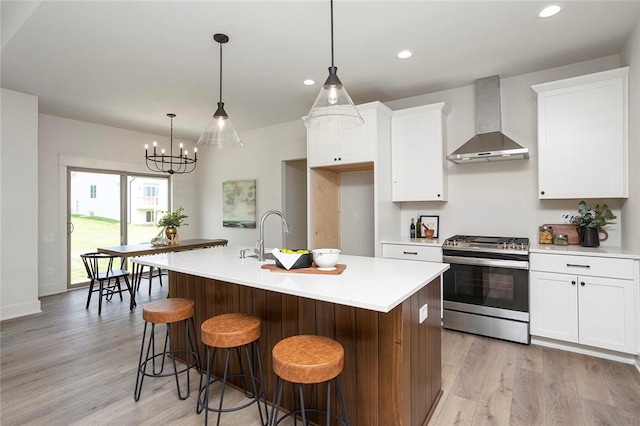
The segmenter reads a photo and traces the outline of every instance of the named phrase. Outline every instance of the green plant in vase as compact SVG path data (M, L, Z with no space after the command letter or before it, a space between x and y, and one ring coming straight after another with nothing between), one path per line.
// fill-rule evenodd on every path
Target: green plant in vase
M177 210L168 213L163 216L158 222L158 227L164 227L166 236L172 243L177 244L177 229L181 226L187 226L186 219L189 217L183 213L184 209L180 206Z
M580 238L580 245L587 247L598 247L600 240L599 234L603 232L604 236L601 241L608 239L608 234L603 228L607 225L614 224L613 220L617 218L605 203L601 207L598 203L595 208L590 207L585 201L580 201L578 208L578 215L572 216L571 223L578 226L578 231Z

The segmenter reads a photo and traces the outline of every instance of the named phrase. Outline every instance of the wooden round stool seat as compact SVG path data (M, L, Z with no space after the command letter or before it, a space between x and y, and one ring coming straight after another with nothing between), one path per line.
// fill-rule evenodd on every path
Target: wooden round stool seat
M261 333L260 327L261 323L259 319L250 315L238 313L230 313L215 316L203 322L201 326L201 341L206 345L215 348L230 348L242 346L250 343L256 340L260 337Z
M189 397L190 391L190 369L195 368L200 374L202 369L200 359L199 350L197 345L194 319L195 311L195 303L192 299L178 298L168 298L151 302L144 305L142 315L145 322L140 352L134 396L135 401L139 401L145 376L157 378L161 377L174 376L176 383L179 399L183 400ZM183 323L185 340L178 345L174 345L171 333L171 325L180 326L174 323ZM165 337L163 346L156 345L155 328L165 323ZM181 373L186 373L186 394L182 393L179 377ZM180 359L185 362L179 366L175 359ZM165 364L170 365L171 371L165 371ZM147 331L149 324L151 329L147 338Z
M155 323L171 323L185 320L191 317L195 314L195 303L192 299L176 298L167 298L148 303L143 308L143 318L146 322Z
M260 415L261 425L266 425L268 421L268 411L259 345L258 341L261 335L261 320L251 315L240 313L219 314L202 322L200 339L205 346L206 369L201 372L198 400L196 410L198 414L205 410L205 425L208 424L208 416L209 412L217 413L217 425L221 424L221 414L245 409L251 405L256 404ZM246 399L233 405L224 403L226 386L228 381L233 384L242 386ZM222 352L224 356L224 368L216 374L212 370L215 365L218 351ZM217 404L210 400L210 393L214 393L212 384L220 382L221 388L212 399L218 399ZM230 372L230 358L233 352L237 355L237 363Z
M326 337L313 335L297 335L282 340L275 345L272 352L274 372L280 377L288 382L308 384L325 382L334 378L342 372L344 365L344 350L341 344L334 340Z

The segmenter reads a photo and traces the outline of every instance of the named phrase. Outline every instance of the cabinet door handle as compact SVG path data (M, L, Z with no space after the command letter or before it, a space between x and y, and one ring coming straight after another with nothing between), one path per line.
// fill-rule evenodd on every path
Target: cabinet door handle
M545 193L545 191L541 191L541 195L544 195Z
M576 285L576 281L574 280L572 280L571 283L572 285Z
M403 254L410 255L416 255L419 253L415 252L412 252L404 251Z
M573 264L567 263L566 266L569 267L573 267L586 268L590 268L590 265Z
M585 282L583 281L581 281L580 284L581 286L585 286Z

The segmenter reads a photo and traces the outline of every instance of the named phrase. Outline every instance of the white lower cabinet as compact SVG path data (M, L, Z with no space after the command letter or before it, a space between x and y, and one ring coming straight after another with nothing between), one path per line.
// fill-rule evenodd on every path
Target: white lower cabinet
M437 246L426 246L412 245L398 244L384 243L382 246L382 257L387 258L436 262L442 262L442 256L443 256L441 247Z
M417 261L432 262L436 262L441 263L443 259L443 253L440 245L434 245L432 246L420 244L408 244L385 242L387 243L382 243L382 257L386 258ZM443 307L442 275L440 278L440 294L440 306ZM441 308L441 318L442 320L443 311Z
M609 259L585 256L548 255L532 253L530 257L531 266L530 279L530 307L531 335L543 337L627 353L637 353L636 344L636 329L637 325L634 300L633 261L629 259ZM592 276L598 274L603 276Z

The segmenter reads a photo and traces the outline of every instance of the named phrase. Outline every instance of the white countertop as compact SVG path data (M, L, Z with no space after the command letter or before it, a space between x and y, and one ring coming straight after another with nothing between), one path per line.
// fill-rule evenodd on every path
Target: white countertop
M255 257L239 258L239 251L247 247L226 246L191 251L166 253L150 256L138 257L131 259L136 263L158 267L174 271L286 294L366 309L387 313L449 268L448 264L368 257L341 255L338 263L347 265L345 271L339 275L327 275L273 272L261 268L261 263Z
M634 252L617 247L610 247L602 246L594 248L592 247L583 247L579 245L558 246L554 245L536 244L530 244L530 253L564 254L583 256L592 256L616 258L623 258L640 260L640 253Z

